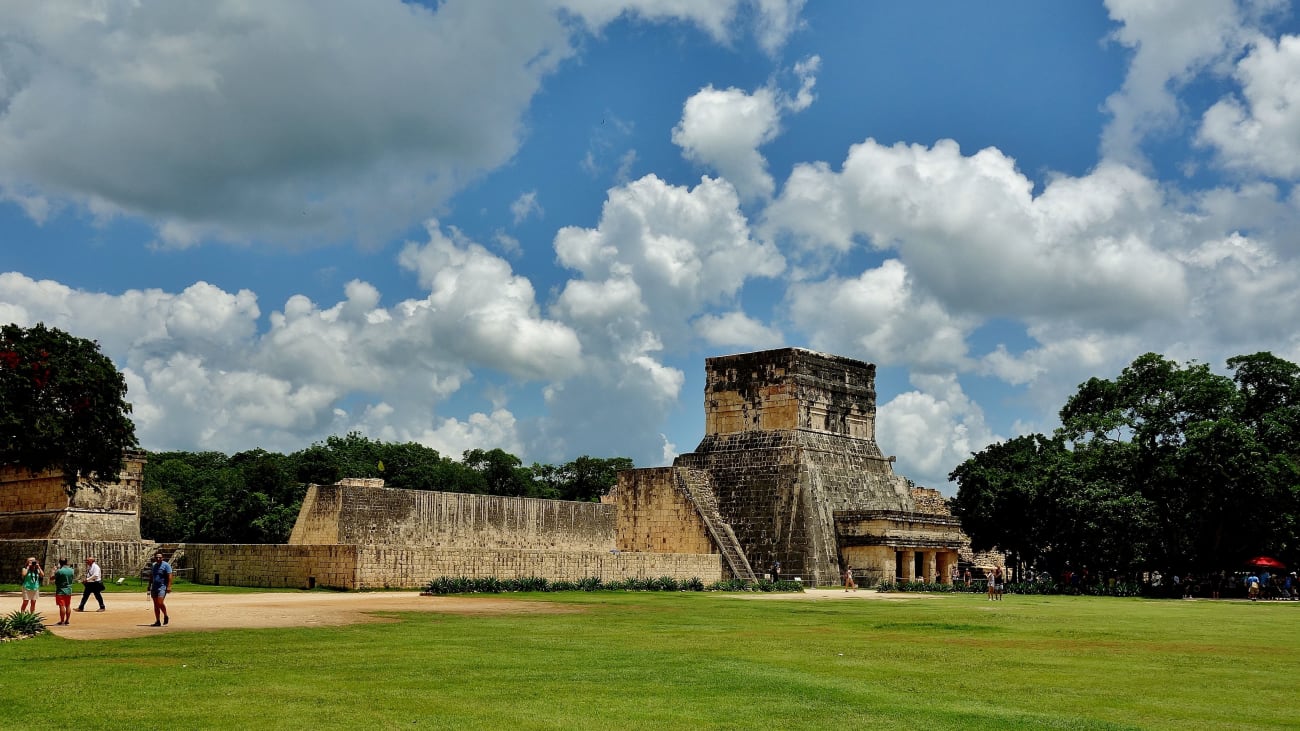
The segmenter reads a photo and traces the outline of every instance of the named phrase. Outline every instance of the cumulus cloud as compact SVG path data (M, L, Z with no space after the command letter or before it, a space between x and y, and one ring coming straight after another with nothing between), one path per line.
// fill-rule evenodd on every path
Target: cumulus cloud
M1238 53L1256 35L1262 17L1284 5L1284 0L1189 0L1181 2L1150 2L1146 0L1107 0L1106 4L1111 18L1122 25L1112 36L1115 41L1134 50L1122 88L1107 99L1105 106L1112 118L1101 136L1102 157L1130 164L1141 164L1140 144L1148 134L1171 127L1179 120L1180 110L1177 91L1205 69L1217 69Z
M953 140L941 140L932 147L898 144L886 147L870 139L852 147L839 173L822 163L796 165L779 198L767 209L764 230L774 236L788 233L804 250L846 252L863 239L880 250L896 250L914 286L934 296L949 311L982 316L1019 316L1055 314L1064 318L1118 326L1179 313L1188 296L1181 264L1155 245L1165 199L1156 183L1129 167L1105 163L1084 177L1057 176L1035 197L1033 182L1016 169L1014 160L992 147L965 157Z
M877 415L878 440L884 453L898 456L897 472L923 485L941 489L951 494L946 475L956 465L987 445L1002 438L991 431L985 423L982 409L965 394L955 375L951 374L912 376L913 390L901 394L879 407Z
M703 315L694 322L695 331L708 345L716 347L741 347L758 350L780 347L786 341L780 331L752 318L739 310L718 315Z
M524 113L546 76L574 52L574 36L628 15L654 22L685 21L728 43L740 0L718 3L587 0L524 3L504 13L490 3L454 0L428 5L387 0L364 4L299 0L271 3L182 0L168 3L0 3L0 194L41 221L69 202L102 217L135 215L155 226L160 246L186 247L211 239L305 244L341 240L379 241L438 209L463 185L511 159L521 142ZM773 45L794 27L801 2L765 2L756 10Z
M554 244L559 262L582 276L567 283L559 298L556 309L565 319L605 328L605 321L621 316L646 321L635 328L637 339L643 329L677 341L689 328L686 322L709 306L726 305L750 277L774 277L784 269L784 260L771 244L753 238L734 189L729 183L706 177L694 188L670 185L652 174L610 191L596 228L565 227L557 233Z
M194 448L233 451L253 445L291 451L330 434L354 430L446 446L481 437L487 446L519 446L513 417L505 407L461 421L433 416L438 406L472 380L478 369L489 368L526 380L563 379L581 372L581 348L574 330L541 316L530 282L512 272L508 264L453 230L449 236L431 221L426 243L410 243L399 258L402 265L416 273L429 295L384 307L376 287L359 279L346 284L343 299L325 308L298 294L269 314L267 332L258 333L259 306L252 292L229 293L201 281L176 294L157 290L130 290L118 295L84 292L54 282L33 280L18 273L0 274L0 313L23 326L42 321L98 340L127 376L139 437L150 448Z
M756 148L776 138L779 116L774 91L762 88L751 95L733 87L721 91L709 86L687 99L681 120L672 133L672 141L680 146L688 159L711 166L724 176L746 198L770 197L776 184L766 169L766 161Z
M403 315L418 322L428 338L453 355L521 377L530 378L560 375L573 370L581 356L581 347L575 332L560 323L540 318L531 281L513 273L508 263L472 241L454 241L431 222L428 227L430 240L423 244L409 243L398 258L402 266L417 273L421 284L431 291L426 299L401 304ZM453 228L453 236L461 237Z
M806 0L718 0L711 2L697 2L693 0L553 0L561 7L580 18L595 31L624 14L650 21L680 20L692 23L721 43L732 42L732 24L741 8L751 11L753 28L761 47L771 55L775 54L800 24L799 14Z
M1198 139L1201 144L1215 147L1224 166L1247 172L1292 179L1300 177L1300 85L1296 81L1300 76L1300 36L1285 35L1275 42L1267 38L1257 38L1247 55L1237 62L1234 76L1242 88L1241 98L1231 94L1213 105L1204 115Z
M767 170L767 161L757 149L777 137L782 110L799 111L808 107L813 101L812 90L821 59L815 56L798 63L795 67L801 86L794 98L787 98L773 88L762 88L750 94L736 87L720 90L710 85L693 95L685 102L681 119L672 131L672 142L682 148L685 157L700 164L710 166L731 182L744 199L770 198L776 185Z
M926 369L960 367L967 361L965 337L978 321L975 317L951 315L932 297L915 290L903 263L891 258L877 268L868 270L855 278L832 277L818 282L792 283L786 292L791 319L802 332L807 333L814 349L852 355L881 365L910 364L913 368Z

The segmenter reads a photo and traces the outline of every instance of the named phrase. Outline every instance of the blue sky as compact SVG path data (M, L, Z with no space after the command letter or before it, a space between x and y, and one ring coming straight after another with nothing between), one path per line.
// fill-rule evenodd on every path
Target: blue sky
M584 0L397 2L0 3L0 321L44 322L96 340L126 374L141 444L150 449L294 451L330 435L358 431L378 439L422 442L454 457L470 447L503 447L529 462L624 454L649 467L693 448L703 434L703 358L792 344L878 363L878 439L903 475L947 491L946 474L969 454L997 440L1054 426L1059 405L1088 376L1110 376L1147 350L1221 366L1229 355L1266 350L1299 360L1300 270L1300 16L1279 0L867 3L790 0Z

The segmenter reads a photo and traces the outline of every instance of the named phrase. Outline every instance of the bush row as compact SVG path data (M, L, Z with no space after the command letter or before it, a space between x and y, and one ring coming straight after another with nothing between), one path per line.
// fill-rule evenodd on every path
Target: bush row
M35 612L15 611L6 616L0 616L0 639L11 639L32 636L43 633L46 629L42 615Z
M754 582L737 579L725 580L706 585L698 578L678 580L672 577L664 576L656 578L630 578L625 580L606 582L597 577L589 577L574 581L553 581L539 577L500 579L493 577L480 578L460 577L436 577L425 586L424 593L433 595L479 593L593 591L734 591L783 592L803 592L800 582L759 580Z
M1039 595L1071 594L1078 595L1128 597L1143 595L1142 586L1135 583L1117 582L1113 584L1092 584L1085 586L1073 586L1048 582L1015 582L1005 584L1004 594ZM884 592L980 593L986 593L986 587L978 583L967 586L963 583L945 584L934 582L917 581L896 583L885 581L877 585L877 591Z

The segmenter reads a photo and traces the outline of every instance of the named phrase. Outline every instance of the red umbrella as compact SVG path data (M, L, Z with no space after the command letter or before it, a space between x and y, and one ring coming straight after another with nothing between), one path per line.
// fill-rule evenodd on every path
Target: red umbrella
M1246 565L1258 568L1285 569L1286 565L1273 557L1259 556L1246 561Z

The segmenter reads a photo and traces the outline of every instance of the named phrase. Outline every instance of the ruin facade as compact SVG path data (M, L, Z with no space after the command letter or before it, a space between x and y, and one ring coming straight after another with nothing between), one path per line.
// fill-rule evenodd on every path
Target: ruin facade
M183 544L162 546L141 538L139 517L144 455L130 454L118 483L80 482L69 492L58 475L0 470L0 565L18 566L23 556L37 555L47 564L63 555L77 563L95 554L110 575L133 575L159 547L201 583L267 587L412 588L439 576L612 580L669 576L678 579L758 578L780 562L779 577L816 585L836 584L848 565L864 585L889 580L948 581L959 560L981 565L941 495L898 476L876 442L875 367L867 362L795 348L710 358L706 362L705 433L698 447L669 466L620 472L616 487L598 503L391 489L374 479L349 479L333 485L309 485L288 545Z
M708 544L723 557L733 576L753 579L780 563L780 576L817 584L836 583L848 565L866 582L897 579L947 581L966 538L936 492L917 493L909 481L893 472L893 459L884 455L876 444L875 366L860 361L794 347L706 359L705 434L696 451L678 456L671 467L620 472L618 486L603 500L617 507L619 546L628 550L673 552Z
M142 539L140 531L140 511L145 455L141 451L124 454L123 467L116 482L80 477L71 488L65 484L62 472L55 470L33 473L25 469L9 466L0 467L0 566L18 567L26 556L37 556L47 568L54 566L59 556L66 555L80 559L91 555L96 556L106 573L136 571L143 563L154 545Z

